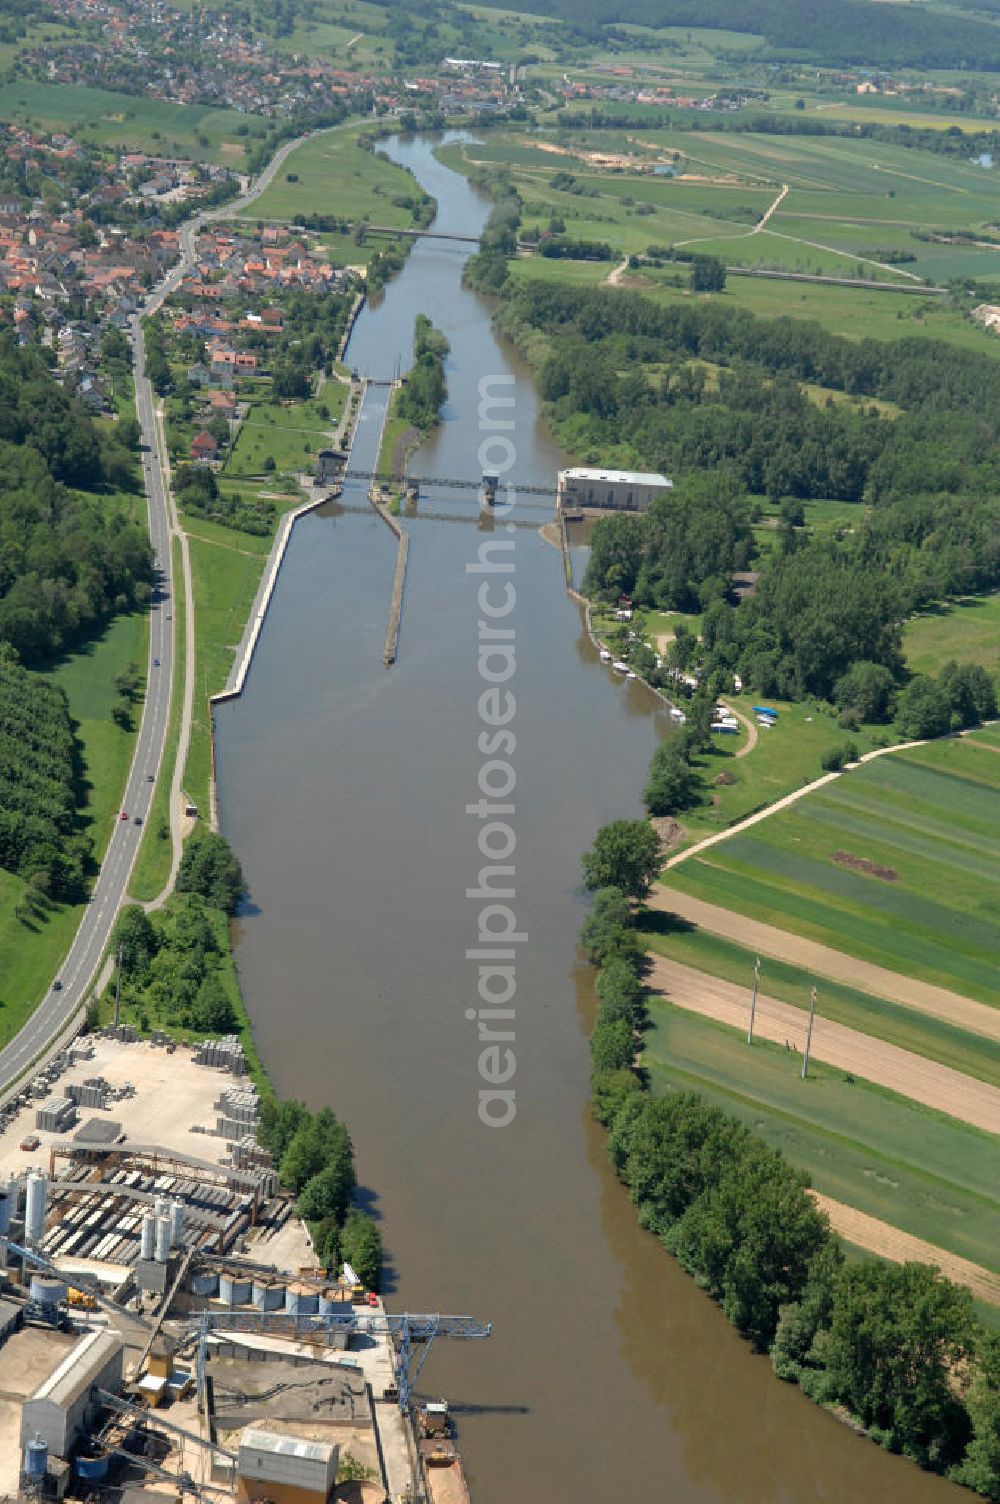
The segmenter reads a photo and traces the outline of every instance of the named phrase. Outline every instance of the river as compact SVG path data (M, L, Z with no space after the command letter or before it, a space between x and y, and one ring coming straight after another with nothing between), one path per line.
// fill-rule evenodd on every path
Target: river
M253 896L238 930L237 965L259 1048L278 1092L330 1106L351 1125L365 1200L380 1218L389 1257L389 1308L470 1313L495 1323L490 1341L438 1343L421 1378L425 1393L446 1395L455 1410L476 1504L579 1504L650 1498L694 1504L943 1503L958 1492L858 1439L771 1373L636 1220L587 1112L591 980L574 946L586 906L579 879L580 853L603 821L637 814L647 763L663 726L662 712L643 687L617 682L598 661L563 585L561 557L536 531L552 508L538 496L515 504L513 541L516 645L514 750L515 912L527 939L516 953L516 1118L504 1129L480 1123L475 969L465 952L477 945L480 818L465 809L479 798L478 575L466 573L491 535L480 527L475 493L443 490L421 500L414 516L398 664L387 672L381 661L395 544L356 485L342 500L297 524L243 698L216 714L221 825L242 860ZM346 357L361 373L385 379L409 364L414 315L425 312L451 341L444 421L413 463L415 474L478 476L480 378L514 377L516 479L549 486L562 456L542 426L527 372L493 334L488 303L460 286L467 245L430 240L418 242L400 276L360 314ZM433 156L434 141L415 138L388 147L439 202L437 228L477 235L489 206ZM374 457L385 392L370 388L353 457L359 469Z

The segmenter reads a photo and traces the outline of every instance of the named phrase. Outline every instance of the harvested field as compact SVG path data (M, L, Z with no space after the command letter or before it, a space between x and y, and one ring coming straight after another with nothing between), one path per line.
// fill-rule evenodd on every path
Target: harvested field
M814 1024L812 1052L815 1058L989 1132L1000 1134L1000 1089L881 1040L823 1018L818 1011ZM655 957L649 979L652 988L663 993L674 1005L736 1028L746 1029L748 1021L749 989L703 973L670 959ZM800 1052L804 1047L807 1016L803 1010L760 993L755 1013L755 1034L779 1044L787 1043Z
M852 1243L891 1261L899 1263L914 1261L937 1266L942 1274L956 1283L965 1285L975 1297L993 1305L1000 1305L1000 1276L986 1269L842 1203L816 1192L810 1191L818 1206L827 1213L834 1231Z
M1000 1042L1000 1011L939 986L902 975L775 926L752 919L674 888L659 888L646 900L649 908L674 915L761 954L788 961L821 977L825 976Z

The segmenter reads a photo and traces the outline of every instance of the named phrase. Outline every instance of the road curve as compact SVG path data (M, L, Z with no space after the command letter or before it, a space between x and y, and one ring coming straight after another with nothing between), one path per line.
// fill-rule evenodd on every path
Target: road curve
M58 978L16 1036L0 1052L0 1100L16 1082L51 1047L79 1011L108 946L118 911L125 898L166 749L174 669L173 578L171 536L177 528L168 493L169 465L161 426L155 421L154 396L145 371L145 349L140 320L137 314L131 324L137 418L141 431L143 474L156 579L151 603L147 687L133 759L122 798L121 810L128 818L117 817L98 876ZM195 235L206 221L240 213L266 189L290 153L314 132L283 145L248 190L239 198L193 217L180 227L181 258L147 297L144 314L155 313L194 263ZM186 591L186 621L194 621L189 582ZM194 653L187 652L186 675L194 676ZM178 747L177 765L182 771L186 742ZM173 873L180 853L175 849Z

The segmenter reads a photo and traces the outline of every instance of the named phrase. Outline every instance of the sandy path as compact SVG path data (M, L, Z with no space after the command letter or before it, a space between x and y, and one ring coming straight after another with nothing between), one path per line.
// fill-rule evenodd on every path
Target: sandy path
M923 740L915 740L877 749L864 754L856 764L849 764L840 772L829 772L791 792L762 809L709 836L703 838L670 859L665 865L666 869L672 868L711 847L789 807L817 789L849 773L852 768L883 756L925 745Z
M727 705L726 707L747 730L747 741L734 755L735 760L745 757L756 747L759 737L759 729L756 723L739 710ZM726 705L725 701L719 702Z
M969 1288L973 1295L993 1305L1000 1305L1000 1276L995 1273L844 1204L812 1191L812 1195L818 1206L827 1213L834 1231L853 1243L894 1262L900 1263L913 1261L937 1266L946 1277Z
M935 985L915 979L835 950L831 947L750 918L674 889L657 888L646 901L649 908L677 915L711 933L719 935L754 951L794 964L819 977L824 976L1000 1042L1000 1010Z
M1000 1134L1000 1089L931 1060L823 1017L821 996L813 1030L812 1053L815 1058L992 1133ZM655 957L649 982L678 1007L743 1030L747 1029L751 989L700 972L670 958ZM755 1018L755 1034L779 1044L789 1042L800 1051L804 1048L808 1015L806 1011L761 993L758 997Z
M616 286L620 284L623 277L629 267L629 258L627 255L622 261L611 270L605 280L605 284L611 286Z

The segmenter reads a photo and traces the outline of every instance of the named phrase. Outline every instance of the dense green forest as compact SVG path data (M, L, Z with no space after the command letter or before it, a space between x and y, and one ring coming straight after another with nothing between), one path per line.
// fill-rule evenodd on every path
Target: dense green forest
M598 458L609 456L674 476L677 484L644 514L604 518L594 529L585 590L608 599L626 592L640 605L704 613L702 666L765 694L828 696L855 662L874 663L901 674L901 623L916 609L936 600L1000 585L1000 431L1000 365L983 355L919 338L887 343L834 336L811 322L762 318L709 303L662 307L639 294L530 282L510 290L500 325L540 361L539 384L556 432L569 449ZM803 499L830 498L859 504L856 524L827 537L811 537L799 527ZM763 493L783 507L775 550L758 561L750 495ZM751 567L760 572L755 597L737 608L729 596L732 573ZM832 389L819 405L801 386L804 382ZM711 383L702 361L718 368Z
M302 1102L264 1097L258 1139L271 1152L282 1182L297 1192L299 1214L307 1221L318 1260L335 1274L343 1260L349 1263L364 1285L372 1289L378 1288L382 1258L381 1238L376 1222L351 1204L357 1184L352 1141L349 1132L328 1107L312 1114Z
M574 38L594 44L615 36L616 22L651 27L693 27L756 33L766 38L766 55L777 58L812 60L827 65L858 64L936 68L974 67L990 70L1000 68L1000 33L985 20L959 14L939 14L917 6L888 8L871 0L730 0L582 0L543 0L531 11L563 19ZM987 0L974 7L989 14L995 7ZM487 0L501 9L509 9L506 0ZM632 48L635 37L623 32Z
M101 433L80 403L55 381L37 349L18 348L11 337L0 339L0 640L13 646L26 664L38 663L73 645L110 614L129 609L149 597L152 554L144 528L104 509L97 491L132 483L132 458L120 442Z
M414 364L398 393L395 410L398 417L426 432L438 423L441 407L447 396L445 362L449 349L448 341L424 314L418 314L415 320L413 346Z
M44 911L48 898L80 897L88 845L84 837L76 835L76 791L79 774L77 747L64 691L21 667L11 647L0 643L0 867L28 879L29 888L21 918L30 923L33 909Z
M1000 1340L977 1321L969 1292L927 1265L846 1261L840 1244L808 1193L809 1179L745 1125L688 1090L654 1094L634 1063L647 1022L643 978L645 958L631 899L642 898L659 863L656 838L646 822L618 821L599 832L594 847L584 858L584 881L596 892L580 938L591 963L601 968L595 985L600 1003L591 1040L593 1113L609 1131L608 1146L614 1169L629 1191L642 1225L655 1235L758 1351L769 1353L775 1373L823 1405L840 1407L856 1419L872 1440L997 1501L1000 1497Z

